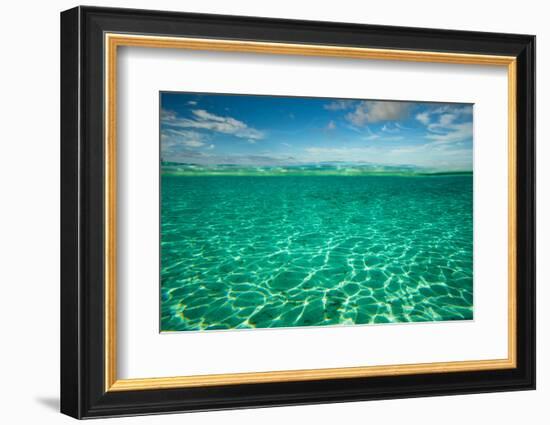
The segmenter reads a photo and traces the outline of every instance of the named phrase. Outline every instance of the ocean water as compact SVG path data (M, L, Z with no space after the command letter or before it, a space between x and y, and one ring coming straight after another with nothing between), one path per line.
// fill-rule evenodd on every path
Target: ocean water
M310 173L300 169L290 173L274 170L263 172L210 172L187 169L183 172L163 172L161 179L161 331L190 331L205 330L464 320L473 319L473 208L472 177L471 173L428 175L409 173L362 173L341 171Z

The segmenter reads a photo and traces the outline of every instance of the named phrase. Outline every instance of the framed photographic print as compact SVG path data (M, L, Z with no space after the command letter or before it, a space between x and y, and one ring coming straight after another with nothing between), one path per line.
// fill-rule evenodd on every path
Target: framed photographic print
M61 161L62 165L61 412L79 418L532 389L535 385L534 80L535 36L86 7L78 7L61 13Z

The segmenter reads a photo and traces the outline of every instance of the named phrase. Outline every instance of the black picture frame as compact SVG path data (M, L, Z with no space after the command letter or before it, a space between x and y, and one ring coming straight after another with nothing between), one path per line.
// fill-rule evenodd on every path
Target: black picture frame
M76 418L82 418L306 404L535 389L535 37L530 35L489 33L275 19L91 7L78 7L61 12L61 412ZM105 391L104 254L104 130L104 36L105 32L175 36L355 47L514 56L517 60L517 366L512 369L321 380L113 392Z

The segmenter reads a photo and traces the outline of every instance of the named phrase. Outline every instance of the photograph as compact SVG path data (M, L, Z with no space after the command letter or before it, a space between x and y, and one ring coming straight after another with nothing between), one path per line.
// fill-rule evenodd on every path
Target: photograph
M59 412L78 419L294 406L290 415L273 419L277 423L316 420L315 412L301 415L299 405L338 403L352 415L375 421L429 421L422 397L430 397L432 416L464 422L478 409L516 423L525 410L536 412L545 393L525 394L521 407L509 392L536 389L536 154L536 34L547 30L541 14L501 7L496 21L493 9L462 7L445 14L435 1L432 8L391 7L391 13L333 4L331 13L283 0L279 14L224 4L175 10L159 3L158 10L97 6L65 6L49 32L55 49L33 49L34 55L15 55L24 65L15 67L13 110L29 109L28 97L20 96L23 85L33 93L59 87L60 108L38 108L50 113L18 114L20 122L5 145L22 148L6 181L28 179L28 190L16 190L15 215L44 206L43 173L21 173L21 159L33 161L56 176L60 261L41 255L52 247L31 247L20 231L37 223L49 231L40 219L13 226L25 261L6 288L27 288L17 282L35 250L34 269L59 268L60 291L44 290L26 315L16 301L9 316L27 320L12 330L31 329L46 306L60 311L54 334L38 333L23 351L32 353L45 339L60 342L50 359L30 364L57 364L44 370L58 387ZM60 133L60 149L46 148L47 136L35 138L36 150L20 139L35 117ZM42 68L57 84L22 77L53 50L59 53L60 66ZM342 419L323 406L323 417L331 423ZM371 401L367 415L349 402ZM221 412L209 414L215 423L228 419ZM180 416L166 415L158 421L182 421ZM249 410L250 423L266 422ZM34 97L50 103L53 94ZM36 275L37 288L42 291L42 276ZM22 401L15 410L28 412Z
M228 94L160 92L161 253L161 331L191 331L468 320L474 318L473 273L473 104Z

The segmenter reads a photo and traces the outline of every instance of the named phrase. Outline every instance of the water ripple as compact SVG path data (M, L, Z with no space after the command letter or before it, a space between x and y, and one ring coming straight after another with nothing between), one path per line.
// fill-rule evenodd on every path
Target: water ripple
M388 176L177 176L163 175L162 180L161 239L161 331L258 328L458 320L473 319L472 216L472 176L404 177Z

